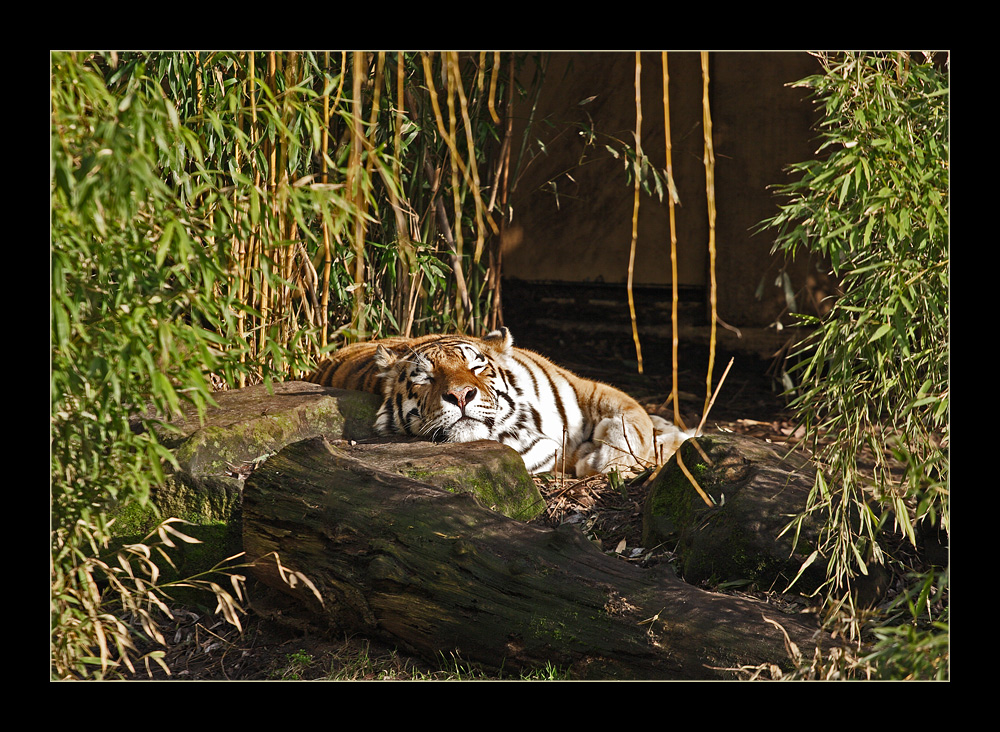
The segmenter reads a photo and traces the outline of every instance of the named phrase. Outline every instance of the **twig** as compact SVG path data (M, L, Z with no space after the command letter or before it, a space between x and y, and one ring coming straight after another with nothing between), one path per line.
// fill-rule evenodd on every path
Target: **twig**
M621 416L623 428L623 438L626 444L627 450L631 457L638 463L644 462L635 453L628 438L628 431L624 413ZM654 431L653 438L655 448L655 429Z
M695 436L700 436L708 416L719 392L733 363L734 358L731 358L709 402L696 431ZM707 464L714 465L713 461L709 458L700 444L695 440L693 444Z
M562 432L561 466L560 479L560 489L562 489L565 473L565 452L567 431L564 424Z
M694 477L687 468L682 459L682 450L678 449L676 453L677 458L677 462L682 471L689 480L707 506L714 507L715 504L700 486Z
M734 358L731 358L718 384L709 401L704 414L698 426L696 434L700 436L709 413L714 404L718 394L733 364Z

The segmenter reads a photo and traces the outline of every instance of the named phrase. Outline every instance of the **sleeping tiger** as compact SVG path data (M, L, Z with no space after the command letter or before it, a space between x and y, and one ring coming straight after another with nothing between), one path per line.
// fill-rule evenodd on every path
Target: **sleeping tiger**
M641 467L669 457L690 434L682 431L663 418L649 415L634 399L611 386L582 378L530 351L515 347L506 327L479 338L456 335L430 335L413 338L393 338L345 346L305 379L324 386L372 392L384 396L374 424L378 433L423 436L437 441L456 442L491 439L510 446L520 454L531 473L567 469L580 477L619 469Z

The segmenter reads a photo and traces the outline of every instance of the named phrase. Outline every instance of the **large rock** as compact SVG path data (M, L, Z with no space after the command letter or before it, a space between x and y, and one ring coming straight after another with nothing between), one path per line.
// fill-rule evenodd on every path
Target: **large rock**
M544 512L545 502L536 484L527 471L522 458L515 450L498 442L486 440L457 444L441 444L426 442L380 440L376 443L357 443L338 446L347 454L374 468L393 473L453 492L471 494L480 505L514 519L527 521Z
M264 384L213 394L218 406L210 407L202 421L193 406L187 405L182 416L170 422L153 426L160 443L172 450L179 467L168 472L166 483L154 489L147 507L131 504L116 511L115 533L126 540L138 540L164 518L175 517L192 523L183 530L203 543L195 545L180 545L171 553L180 573L199 571L242 551L240 519L243 480L255 467L288 444L315 437L334 439L365 439L374 436L372 426L380 401L375 395L326 388L304 382L273 383L270 390Z
M804 510L816 471L806 456L788 447L738 435L714 434L687 441L679 451L684 465L715 504L709 508L681 469L675 454L650 488L643 510L643 542L646 548L666 543L676 547L681 574L690 584L748 581L761 589L785 589L814 548L815 528L808 521L793 547L794 530L778 536L791 520ZM808 568L796 587L809 592L824 581L823 561ZM709 458L708 463L696 447L696 442Z
M374 395L326 388L304 382L273 383L271 391L263 385L215 393L216 406L209 408L202 422L193 406L188 406L182 417L155 428L160 442L173 451L178 464L167 483L155 492L153 502L163 516L174 516L198 523L228 522L239 509L242 480L254 467L286 445L305 439L321 436L331 439L366 439L374 436L372 425L380 400Z

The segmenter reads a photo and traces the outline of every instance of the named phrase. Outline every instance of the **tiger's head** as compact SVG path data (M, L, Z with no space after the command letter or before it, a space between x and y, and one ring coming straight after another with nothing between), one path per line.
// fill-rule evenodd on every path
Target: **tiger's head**
M443 336L415 340L404 347L394 348L379 346L374 357L381 374L384 399L376 420L376 428L383 434L403 434L420 436L443 442L464 442L482 439L498 439L506 423L515 411L499 362L512 347L512 337L505 327L480 339L462 336Z

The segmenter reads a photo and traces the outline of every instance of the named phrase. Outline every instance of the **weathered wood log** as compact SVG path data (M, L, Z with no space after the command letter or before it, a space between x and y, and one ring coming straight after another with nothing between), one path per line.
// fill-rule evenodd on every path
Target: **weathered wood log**
M784 633L808 655L822 638L813 625L758 602L700 590L681 581L665 568L643 569L603 553L572 526L550 530L511 520L478 505L469 495L455 494L369 466L319 438L287 446L249 477L244 488L244 546L262 583L286 593L311 613L317 627L375 637L431 661L454 652L463 659L515 671L551 664L568 669L574 678L700 679L732 677L737 666L768 664L790 667ZM287 583L290 570L306 576L317 594L304 582Z

